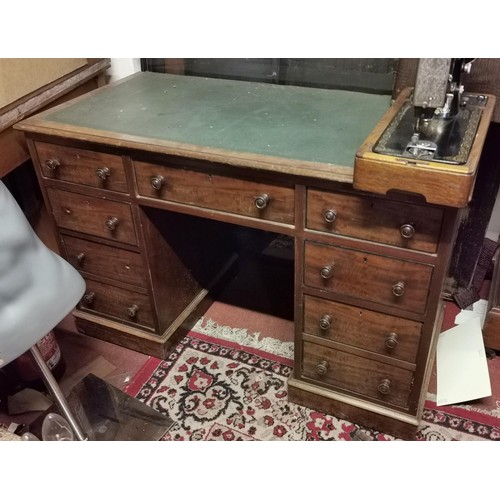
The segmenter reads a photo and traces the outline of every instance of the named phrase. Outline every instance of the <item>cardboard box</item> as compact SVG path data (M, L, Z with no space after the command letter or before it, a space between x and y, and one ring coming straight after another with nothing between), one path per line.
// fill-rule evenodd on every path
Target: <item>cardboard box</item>
M50 58L25 58L21 59L11 58L0 58L0 111L5 107L24 97L86 65L88 59Z

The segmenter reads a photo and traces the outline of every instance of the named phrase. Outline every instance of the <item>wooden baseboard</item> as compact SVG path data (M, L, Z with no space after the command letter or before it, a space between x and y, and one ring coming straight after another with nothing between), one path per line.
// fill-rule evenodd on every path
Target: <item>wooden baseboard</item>
M79 310L74 312L76 326L79 332L105 341L161 359L165 359L171 347L182 339L192 328L198 319L203 315L213 302L213 298L205 290L203 293L198 294L179 317L177 321L168 328L161 336L123 324Z

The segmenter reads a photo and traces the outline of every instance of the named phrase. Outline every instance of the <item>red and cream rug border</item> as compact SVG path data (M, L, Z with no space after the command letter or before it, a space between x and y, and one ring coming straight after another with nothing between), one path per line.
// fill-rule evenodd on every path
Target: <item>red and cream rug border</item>
M189 348L197 349L200 343L205 343L231 350L235 360L246 363L239 353L245 353L247 360L249 355L255 358L249 365L253 368L266 370L265 363L258 362L258 357L274 364L275 376L286 368L288 374L293 367L293 345L280 346L276 339L261 339L258 334L249 334L245 329L235 329L236 336L232 336L233 329L202 318L187 338L182 341L175 350L180 353ZM494 413L489 413L484 410L479 410L472 405L461 405L437 407L434 394L429 394L424 410L422 424L416 438L421 441L440 440L500 440L499 417ZM131 396L142 398L147 402L151 401L151 391L155 392L158 388L147 383L154 377L154 384L163 384L176 361L175 357L164 361L151 356L124 391ZM214 421L205 432L205 439L223 439L231 435L234 439L236 434L245 439L245 429L232 429L223 421ZM335 427L348 425L351 431L359 426L305 409L301 409L300 419L307 425L306 421L313 415L317 422L323 420L333 420L330 424ZM317 438L353 440L351 432L334 435L331 431L318 434ZM395 439L376 432L369 431L376 440ZM212 352L216 357L222 350L216 349ZM158 377L158 371L168 373ZM279 392L286 390L286 382ZM283 369L275 371L280 364ZM312 436L307 433L308 439Z

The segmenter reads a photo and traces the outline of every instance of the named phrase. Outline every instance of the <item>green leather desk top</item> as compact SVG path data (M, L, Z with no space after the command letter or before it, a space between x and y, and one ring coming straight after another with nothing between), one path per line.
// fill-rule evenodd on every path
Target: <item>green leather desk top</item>
M43 121L56 128L61 124L67 131L77 127L101 132L141 143L173 144L187 150L227 152L228 156L239 154L257 158L267 157L315 164L339 166L353 168L355 153L390 105L390 97L363 93L196 77L142 72L98 90L71 104L43 113Z

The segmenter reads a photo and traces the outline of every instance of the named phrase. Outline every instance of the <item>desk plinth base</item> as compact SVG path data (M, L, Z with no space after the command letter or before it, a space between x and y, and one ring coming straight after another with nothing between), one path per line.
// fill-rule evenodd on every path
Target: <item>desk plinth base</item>
M207 288L202 288L192 299L175 321L160 335L152 333L96 315L80 310L74 310L75 322L78 332L133 350L162 359L166 358L171 348L188 334L197 321L202 317L214 301L217 295L234 276L237 270L238 254L232 254Z
M415 440L419 424L419 418L389 409L382 409L373 404L315 386L306 382L291 377L288 382L288 400L293 403L318 410L380 432L386 433L397 438L409 441Z
M204 290L195 297L191 303L170 327L161 335L157 335L147 332L78 310L74 312L76 326L79 332L130 349L161 359L165 359L171 347L185 336L196 322L206 311L214 301L208 290Z

